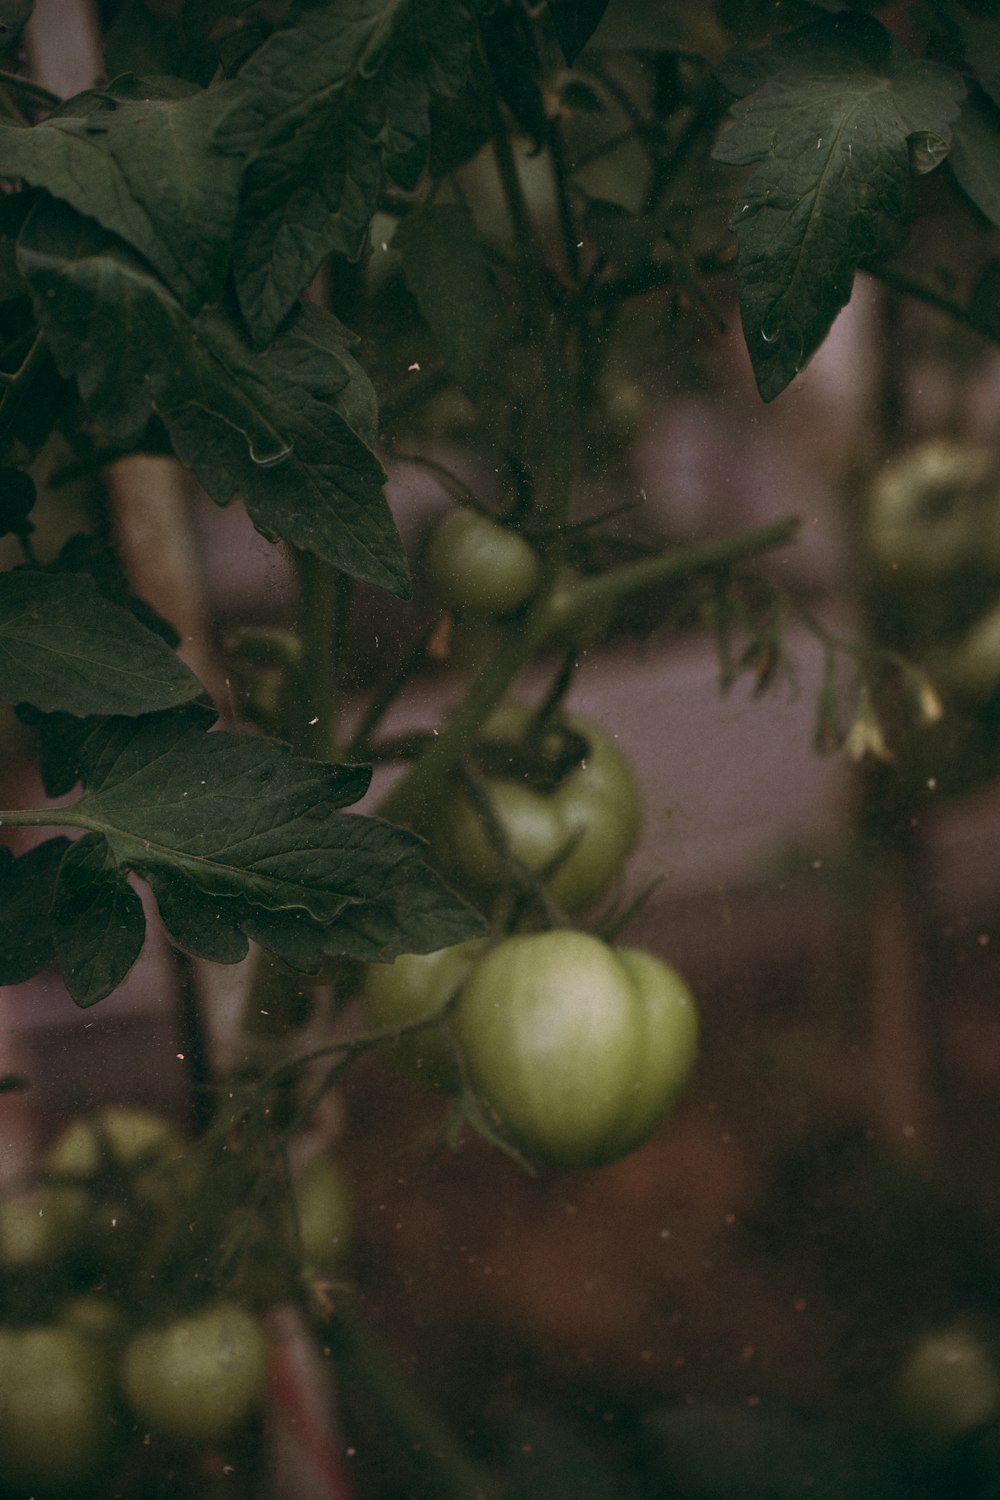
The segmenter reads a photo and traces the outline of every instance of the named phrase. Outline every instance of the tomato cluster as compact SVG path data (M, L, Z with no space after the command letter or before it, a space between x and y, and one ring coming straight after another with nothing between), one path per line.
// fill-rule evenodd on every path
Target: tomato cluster
M266 1395L268 1340L259 1311L282 1292L280 1277L263 1274L259 1300L201 1282L198 1262L180 1267L183 1296L163 1298L158 1283L164 1262L148 1253L168 1237L177 1203L195 1203L205 1183L198 1149L171 1121L144 1109L108 1108L70 1123L45 1154L38 1181L0 1197L0 1283L7 1322L0 1323L0 1494L75 1495L100 1484L136 1434L152 1434L194 1450L223 1443L256 1413ZM289 1225L305 1275L327 1275L338 1266L350 1229L349 1194L336 1164L319 1157L294 1180Z
M406 1067L438 1087L464 1085L498 1133L530 1161L558 1167L594 1167L620 1158L646 1141L676 1105L693 1067L697 1047L698 1015L688 986L672 967L642 949L615 949L588 933L560 929L505 938L491 948L480 944L370 967L362 1000L369 1021L418 1027L407 1035ZM442 1080L441 1057L448 1067Z

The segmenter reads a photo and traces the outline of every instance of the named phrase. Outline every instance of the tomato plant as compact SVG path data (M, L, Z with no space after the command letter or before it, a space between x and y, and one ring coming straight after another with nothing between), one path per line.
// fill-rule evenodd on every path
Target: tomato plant
M453 610L488 616L502 616L514 612L531 597L538 583L540 570L539 558L531 544L515 530L475 511L459 508L447 513L436 525L430 538L425 563L430 582L438 598Z
M591 1167L615 1160L644 1143L676 1104L695 1060L698 1018L690 990L673 968L641 949L613 949L583 932L558 931L508 938L476 965L461 992L453 1021L472 1085L498 1125L529 1158L555 1166Z
M123 1393L137 1419L151 1430L189 1444L211 1444L224 1438L253 1414L263 1400L267 1369L267 1339L255 1314L233 1302L212 1302L159 1326L152 1326L135 1333L122 1353L120 1376Z
M817 741L889 767L893 746L941 707L907 657L939 654L995 768L997 511L991 461L924 448L915 478L891 466L858 530L869 578L871 641L842 642L805 602L813 583L769 565L797 534L794 516L715 536L698 485L676 501L673 448L650 496L625 447L659 398L721 404L717 381L752 377L765 405L800 380L851 294L856 272L996 344L1000 37L985 5L673 4L645 7L622 0L327 0L103 0L85 10L94 49L46 69L44 17L26 33L31 0L9 0L0 23L0 692L8 782L0 817L0 985L29 985L57 970L69 1001L85 1010L119 991L144 947L151 905L176 953L182 1043L173 1057L208 1146L195 1148L144 1112L102 1112L72 1125L41 1160L43 1182L0 1202L0 1273L17 1281L55 1263L87 1293L109 1278L136 1304L136 1286L183 1287L193 1262L219 1296L238 1284L239 1248L284 1224L288 1137L386 1027L395 1059L444 1092L460 1082L434 1017L446 1008L483 1109L525 1155L556 1164L595 1165L639 1145L669 1111L694 1057L696 1014L682 982L658 957L554 926L622 893L645 805L658 825L669 793L651 777L641 795L611 716L600 726L572 712L575 692L613 626L620 656L710 623L727 684L744 669L761 692L777 677L789 617L818 637L826 660ZM135 1336L128 1383L166 1429L208 1441L238 1418L219 1404L220 1328L236 1326L231 1390L243 1415L260 1399L262 1356L258 1325L230 1299ZM340 1188L331 1177L299 1183L303 1249L314 1270L338 1269ZM249 529L275 545L273 591L249 581ZM934 229L946 212L977 261L953 265ZM162 1372L170 1368L201 1417L172 1410ZM888 662L921 708L908 715L882 681ZM739 374L722 332L740 321L750 366ZM402 468L416 462L435 494L403 495ZM233 1004L216 971L250 958ZM421 516L438 510L459 495L420 553ZM346 1030L360 965L364 1036ZM847 660L855 683L846 725L837 666ZM295 1055L293 1032L308 1020L323 1036ZM231 533L207 517L239 500Z
M42 1497L79 1494L100 1471L112 1447L114 1411L111 1375L105 1355L98 1343L74 1327L52 1323L22 1327L0 1326L0 1486Z
M486 810L468 790L458 785L429 832L432 845L448 870L484 892L498 888L509 878L504 859L511 857L544 880L549 897L568 913L580 910L604 895L621 873L639 829L641 813L638 788L626 756L607 733L579 715L555 713L536 729L532 708L524 703L506 702L487 721L470 769L476 790L485 801Z

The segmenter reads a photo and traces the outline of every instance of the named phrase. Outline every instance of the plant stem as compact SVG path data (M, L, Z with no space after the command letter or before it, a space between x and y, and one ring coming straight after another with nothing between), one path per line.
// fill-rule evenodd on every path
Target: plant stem
M794 539L799 528L798 519L789 518L731 538L667 552L616 567L601 574L585 578L574 584L569 619L562 612L560 624L585 619L598 606L617 601L643 589L700 573L728 567L740 560L784 546Z
M543 594L532 608L518 633L511 633L484 673L477 679L442 730L406 778L390 792L380 808L381 815L397 823L418 823L430 812L445 783L473 741L482 722L500 700L519 669L536 654L546 640L551 627L547 596ZM732 538L671 552L613 569L597 577L582 580L574 591L575 616L582 618L598 604L656 584L731 565L735 561L783 546L795 537L799 522L787 519Z
M346 629L346 613L349 602L349 583L340 572L310 553L297 553L299 592L297 619L297 634L301 644L301 659L291 675L291 691L281 730L298 753L320 759L330 758L335 744L340 692L341 650Z
M60 806L40 809L0 809L0 827L77 827L91 829L91 823L82 816L74 813L72 806Z
M869 273L886 286L922 302L944 314L955 322L964 326L995 343L1000 343L1000 335L995 328L986 325L972 313L968 307L957 300L891 267L882 267Z

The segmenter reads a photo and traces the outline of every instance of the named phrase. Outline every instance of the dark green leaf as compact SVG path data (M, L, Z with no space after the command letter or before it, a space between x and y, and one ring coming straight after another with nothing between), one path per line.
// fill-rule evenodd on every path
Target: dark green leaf
M960 32L968 62L983 88L996 104L1000 105L1000 19L983 15L974 15L959 4L949 4L945 8L948 15Z
M71 791L81 777L80 746L94 728L95 718L82 718L64 713L42 713L23 702L16 705L16 716L36 733L37 741L37 760L46 795L51 798L60 797Z
M343 954L365 962L388 962L402 952L427 952L450 945L485 931L487 925L436 879L417 883L401 862L394 867L377 900L348 906L323 932L323 951L330 956ZM393 826L370 820L388 841L396 831ZM377 844L377 834L373 831L373 843Z
M386 173L406 187L413 187L425 160L431 97L457 95L464 83L474 28L472 0L355 0L351 6L319 6L305 12L294 27L277 32L252 55L239 74L243 92L214 132L216 146L245 158L235 262L239 301L258 344L268 343L323 259L332 252L354 258L359 252Z
M429 204L410 214L399 226L392 245L401 252L405 280L436 340L446 366L468 395L475 396L488 369L501 325L501 309L495 281L484 256L470 214L457 204Z
M11 51L18 43L22 29L33 11L34 0L0 0L0 54L5 54Z
M211 125L230 104L232 84L192 92L191 85L126 78L112 86L112 92L79 94L42 123L30 128L0 123L0 157L5 175L46 189L130 244L152 265L189 313L221 294L236 215L239 174L238 162L210 147Z
M929 62L896 62L888 34L871 19L853 16L817 22L721 70L722 82L745 97L733 107L733 120L714 150L718 160L740 165L759 163L744 187L731 226L739 238L738 276L744 333L762 398L769 401L783 390L823 341L835 316L850 296L855 268L875 248L880 214L901 215L905 208L909 177L908 140L924 132L947 141L964 92L962 81L951 69Z
M240 925L252 908L236 899L206 903L191 899L190 885L184 877L175 878L170 868L156 869L150 867L145 870L145 877L157 902L161 917L171 937L179 948L196 957L220 964L229 964L240 961L248 952L248 939Z
M28 518L36 500L35 485L29 474L20 469L6 468L0 469L0 536L13 535L23 537L29 535L33 528Z
M69 845L69 840L61 836L46 840L15 860L7 847L0 846L0 985L18 984L31 977L53 961L55 950L51 911L59 865Z
M105 74L112 79L126 72L153 77L183 73L183 55L176 18L156 14L141 0L123 0L107 32L104 43Z
M0 697L9 702L26 702L46 712L57 710L78 715L109 713L131 715L188 702L202 691L198 682L159 636L148 630L132 614L103 597L90 577L23 568L0 575Z
M349 354L350 338L332 316L316 308L304 308L264 356L252 350L223 309L188 316L163 284L122 245L63 205L41 204L22 232L18 258L32 289L36 313L63 373L75 376L83 399L115 440L127 446L139 441L152 409L162 418L178 455L220 505L239 492L257 529L334 563L348 573L404 596L410 591L405 558L382 488L382 467L348 421L373 426L371 386Z
M949 164L959 185L981 212L995 224L1000 225L1000 111L978 91L970 96L953 128L953 138Z
M548 133L548 120L540 82L541 69L532 22L521 7L501 6L484 18L482 25L483 44L496 90L517 123L532 140L536 148L542 148Z
M246 938L261 942L292 965L311 972L334 954L390 958L403 951L425 951L480 932L483 922L424 862L422 841L393 824L336 810L362 796L370 780L367 768L302 761L280 744L249 735L207 731L213 711L194 704L187 709L130 720L114 718L96 723L78 751L85 792L62 816L90 833L76 845L64 880L60 875L57 920L70 922L70 936L59 933L57 947L75 1000L90 1004L119 982L142 942L125 876L130 870L148 881L174 940L189 951L217 962L234 962L246 952Z
M117 859L109 841L93 832L70 845L59 867L52 913L56 952L67 989L77 1005L87 1007L101 1000L122 982L141 950L146 926L141 901L126 879L126 872Z
M608 0L548 0L548 6L561 50L568 64L572 65L594 32L607 7Z
M93 579L103 597L121 606L138 618L141 623L167 643L172 650L180 645L181 638L177 630L143 599L132 592L126 575L114 553L105 541L89 533L76 533L63 544L55 561L48 570L53 572L88 573Z

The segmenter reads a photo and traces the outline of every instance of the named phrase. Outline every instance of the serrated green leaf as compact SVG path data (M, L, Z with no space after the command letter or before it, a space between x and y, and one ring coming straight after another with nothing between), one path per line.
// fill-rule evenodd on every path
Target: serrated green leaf
M62 204L43 203L32 213L19 241L19 263L31 286L36 314L63 374L76 377L82 398L115 440L127 446L138 441L153 410L162 418L178 455L220 505L240 492L257 529L335 564L347 573L406 597L410 589L406 561L382 488L385 472L343 413L370 424L373 401L367 381L349 354L350 338L332 316L317 308L304 309L264 355L254 351L222 308L189 316L161 282L118 241Z
M298 760L285 746L252 735L207 731L214 713L200 704L135 720L113 718L97 723L78 750L84 795L58 814L67 824L87 830L57 888L57 952L74 977L66 979L77 1003L90 1004L120 981L127 953L136 954L137 923L126 878L130 871L147 880L161 907L166 926L179 946L217 962L233 962L246 952L246 938L261 942L296 967L315 972L326 957L343 951L363 957L392 957L403 951L425 951L478 933L483 921L425 864L422 840L390 823L338 810L362 796L371 776L367 768ZM85 916L94 930L87 939ZM116 940L114 920L123 928Z
M732 108L733 121L715 147L716 159L736 165L758 164L747 182L730 225L739 239L738 273L743 330L762 398L768 401L780 393L818 348L838 311L848 301L857 264L875 247L880 213L899 216L905 208L909 177L908 140L923 132L947 142L964 93L964 83L951 69L931 62L896 62L888 34L873 20L853 15L816 22L719 71L725 86L746 96Z
M324 258L334 252L353 258L359 253L387 173L406 188L414 187L425 158L432 96L455 96L462 88L475 27L473 0L353 0L305 11L295 26L277 32L252 55L238 75L243 92L215 129L214 145L245 159L234 267L240 304L257 343L267 344Z
M404 278L433 334L445 364L465 392L474 398L490 363L501 326L501 309L496 285L467 209L457 204L430 204L404 218L393 239L393 247L401 252Z
M67 989L77 1005L87 1008L119 986L142 949L146 925L141 900L128 882L109 842L98 834L88 834L68 847L59 867L52 910L56 954Z
M548 6L561 50L568 64L572 65L596 29L607 7L608 0L548 0Z
M69 845L69 839L59 836L47 840L15 859L6 847L0 846L0 985L18 984L31 977L52 962L55 954L51 909L59 866Z
M962 189L985 216L1000 226L1000 112L979 93L970 96L953 128L952 148L949 159L951 170Z
M28 703L46 712L59 711L80 715L107 713L134 715L185 703L202 692L199 682L163 641L126 610L104 598L91 577L24 568L0 574L0 698L9 702Z
M160 275L188 313L221 295L237 208L239 163L210 146L211 127L231 102L231 85L223 83L201 91L175 81L125 79L105 92L80 94L33 128L0 123L0 160L4 176L40 187L101 224L136 249Z

